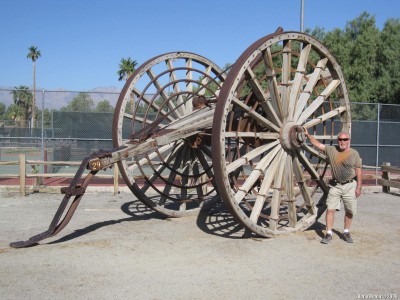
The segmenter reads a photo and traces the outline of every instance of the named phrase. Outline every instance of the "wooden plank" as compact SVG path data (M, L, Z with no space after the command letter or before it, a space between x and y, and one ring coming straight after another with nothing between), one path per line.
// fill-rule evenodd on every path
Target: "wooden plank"
M283 173L285 169L286 164L281 162L279 168L277 172L275 172L274 181L274 189L272 199L270 204L271 206L271 211L269 227L272 231L277 229L277 224L279 217L280 202L282 194L282 187ZM286 161L287 153L285 150L282 156L279 161L282 162L282 161Z
M316 67L310 77L303 92L301 94L298 101L297 101L293 119L296 121L299 117L301 113L306 105L308 100L312 93L314 88L320 77L321 70L324 68L328 60L327 58L323 59L322 59L318 62Z
M385 179L378 179L378 184L379 184L386 187L400 188L400 182L398 181L393 181ZM389 191L390 193L390 190Z
M19 163L19 161L0 161L0 165L18 165Z
M278 142L280 141L275 141L275 142L265 145L259 147L252 150L236 160L232 162L226 166L226 170L227 174L231 173L232 172L249 161L260 155L280 143Z
M393 172L397 173L396 172L400 173L400 167L387 165L382 165L381 167L381 171L388 172Z
M185 107L183 104L184 101L183 100L179 86L178 82L177 84L177 79L174 68L173 63L173 59L167 59L166 62L166 64L168 68L170 71L170 77L169 79L171 84L173 81L173 88L174 92L179 96L177 98L178 110L181 115L185 115L186 114Z
M114 170L113 171L113 177L114 195L117 195L119 191L118 188L119 175L119 171L117 163L114 163L113 166Z
M230 132L224 132L223 135L226 138L243 138L247 137L251 138L255 138L263 140L275 140L279 139L279 133L263 132L239 132L234 131Z
M297 225L297 210L295 200L295 194L294 179L292 158L292 154L289 154L289 155L286 160L285 165L286 163L286 170L287 170L284 175L285 180L284 185L285 183L286 194L288 202L287 204L288 208L288 210L289 226L293 228Z
M303 80L308 58L311 48L311 44L308 44L301 50L299 62L298 63L296 72L293 85L292 86L290 94L288 110L289 110L288 115L289 121L293 120L295 105L296 107L296 102L299 96L300 91Z
M273 121L276 125L281 126L282 124L271 103L271 98L270 93L265 93L252 70L249 68L247 68L245 74L246 78L248 81L258 101L266 113L269 120Z
M281 99L277 82L276 75L272 58L271 48L267 48L264 54L263 58L266 69L267 80L271 96L271 99L277 110L278 115L281 117L283 116L282 100Z
M337 87L340 83L340 80L333 80L316 99L303 111L298 120L298 124L303 124L309 116L311 116L325 100Z
M284 41L284 46L282 52L282 67L281 90L281 94L282 108L284 113L286 114L288 111L288 106L290 94L290 86L289 84L291 76L291 72L292 52L292 42L293 41L289 40L288 41ZM284 118L285 119L288 117L285 114Z
M281 129L260 114L255 111L250 107L245 104L238 99L234 97L233 100L234 103L238 106L245 111L249 113L249 115L255 119L259 124L274 130L277 132L281 131L279 130Z
M270 152L259 162L254 170L253 170L244 183L239 189L239 190L235 195L235 199L237 203L239 203L252 187L257 180L259 178L263 175L268 166L282 148L283 147L276 146L275 149Z
M318 117L309 121L303 125L303 127L308 128L312 127L338 115L347 110L345 106L341 106L337 108ZM300 125L302 124L298 123L296 124Z
M388 181L389 181L390 173L386 171L382 171L382 179ZM386 185L383 185L382 190L385 193L390 193L390 186ZM383 164L383 167L390 167L390 163L387 162Z
M261 213L264 203L268 196L268 192L271 186L274 175L278 166L281 161L284 151L281 151L279 157L274 160L266 171L258 194L255 201L250 217L250 219L253 223L257 224L258 219Z
M52 165L69 166L78 166L82 163L81 162L73 161L46 161L36 160L38 161L31 160L27 160L26 163L27 164L48 165Z
M20 188L20 195L22 196L26 196L26 158L25 154L19 154L19 170Z

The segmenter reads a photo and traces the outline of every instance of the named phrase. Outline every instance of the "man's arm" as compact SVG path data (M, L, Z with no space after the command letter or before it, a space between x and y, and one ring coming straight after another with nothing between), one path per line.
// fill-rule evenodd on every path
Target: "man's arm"
M359 197L361 195L362 183L362 173L361 168L355 168L357 184L356 189L356 197Z
M322 151L325 151L326 148L324 144L321 143L317 140L311 135L309 135L308 130L304 128L304 134L309 140L314 147Z

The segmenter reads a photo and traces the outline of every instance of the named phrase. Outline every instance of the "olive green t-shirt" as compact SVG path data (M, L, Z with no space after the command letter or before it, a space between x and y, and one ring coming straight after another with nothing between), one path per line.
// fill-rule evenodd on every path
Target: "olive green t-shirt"
M347 151L343 152L339 151L337 146L326 146L325 151L328 157L329 162L331 166L333 174L333 178L339 182L344 182L353 178L356 177L355 168L361 168L361 159L359 154L356 150L351 148Z

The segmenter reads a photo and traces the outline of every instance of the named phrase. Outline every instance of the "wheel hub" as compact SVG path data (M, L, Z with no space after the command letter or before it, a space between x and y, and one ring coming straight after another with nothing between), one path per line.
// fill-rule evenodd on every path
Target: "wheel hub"
M289 121L283 125L281 130L280 133L280 141L282 146L287 150L294 150L295 148L299 148L301 143L305 140L304 132L303 128L292 121Z

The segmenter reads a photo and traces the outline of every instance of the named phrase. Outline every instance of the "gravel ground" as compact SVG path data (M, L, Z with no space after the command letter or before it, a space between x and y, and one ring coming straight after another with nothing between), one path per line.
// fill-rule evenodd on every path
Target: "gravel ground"
M197 216L178 219L166 219L145 207L129 193L114 194L105 192L91 192L85 195L69 225L57 236L44 241L38 246L22 249L9 248L9 242L28 238L47 229L62 197L58 194L34 194L22 197L3 189L0 193L0 262L1 268L0 299L253 299L367 299L374 296L389 299L400 299L400 198L398 194L390 195L371 191L363 193L359 202L359 212L353 223L354 244L345 243L338 235L342 228L343 211L336 214L335 227L337 231L331 244L325 245L320 243L324 225L324 217L309 230L268 239L258 238L241 238L243 231L221 205Z

